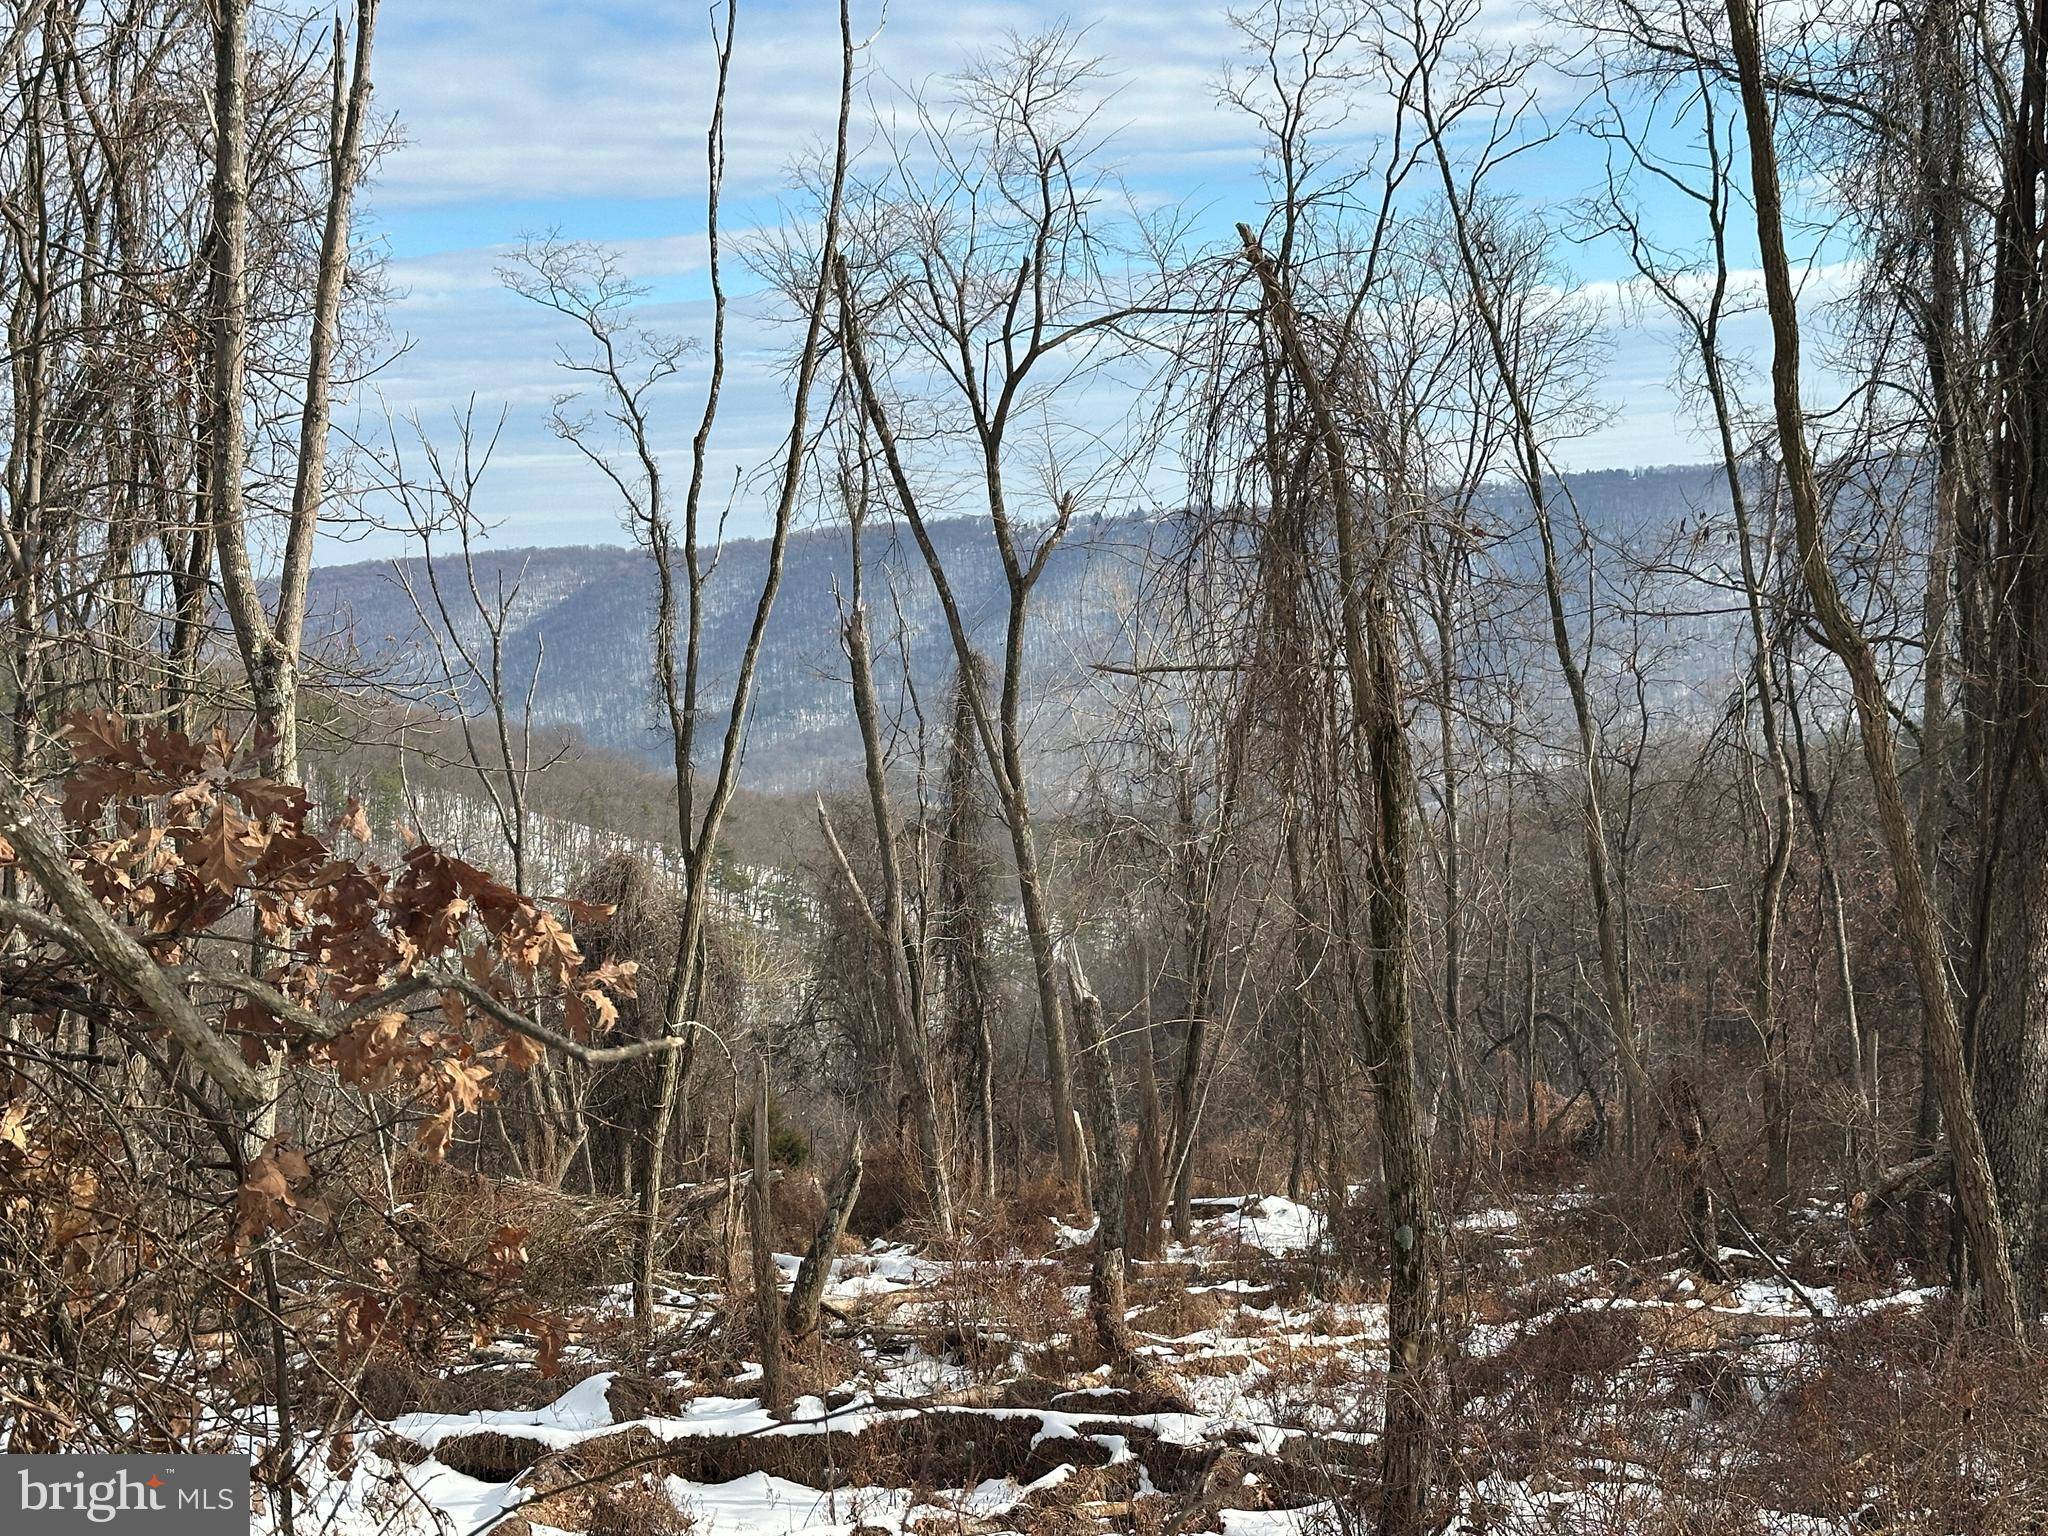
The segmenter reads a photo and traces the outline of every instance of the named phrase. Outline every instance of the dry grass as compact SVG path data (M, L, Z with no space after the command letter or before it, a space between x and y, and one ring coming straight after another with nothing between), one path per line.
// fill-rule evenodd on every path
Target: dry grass
M1212 1333L1229 1347L1170 1350L1158 1373L1138 1381L1104 1372L1079 1313L1085 1252L1017 1246L1017 1233L1048 1239L1059 1193L1047 1185L1036 1204L962 1236L938 1282L854 1304L793 1362L798 1390L844 1404L844 1384L872 1377L879 1349L912 1345L951 1363L1005 1415L944 1406L832 1436L709 1436L664 1442L627 1428L557 1453L487 1430L444 1443L441 1460L492 1481L520 1474L540 1495L532 1520L598 1536L674 1536L690 1527L652 1478L661 1473L708 1484L758 1470L816 1487L853 1484L909 1490L922 1502L913 1527L930 1536L990 1536L997 1527L1031 1536L1173 1536L1220 1528L1220 1510L1333 1499L1332 1536L1361 1536L1374 1489L1384 1346L1374 1337L1381 1283L1371 1262L1346 1269L1327 1257L1282 1260L1248 1250L1205 1260L1133 1266L1132 1323L1142 1337L1169 1341ZM1872 1532L2014 1536L2048 1530L2048 1385L2022 1363L1959 1334L1944 1308L1898 1307L1832 1323L1746 1311L1733 1287L1674 1279L1664 1236L1619 1189L1595 1180L1565 1200L1523 1199L1514 1230L1459 1232L1443 1311L1451 1336L1486 1341L1475 1355L1447 1359L1443 1497L1464 1499L1469 1529L1504 1536L1763 1536L1779 1511ZM539 1406L566 1386L518 1367L489 1366L441 1378L419 1362L378 1362L363 1383L376 1412ZM1223 1433L1196 1447L1165 1443L1143 1426L1147 1415L1190 1411L1189 1394L1287 1432L1285 1455L1262 1456ZM724 1327L680 1342L689 1378L727 1395L749 1390L724 1379L749 1352L744 1294ZM949 1506L947 1493L992 1478L1028 1482L1062 1466L1071 1470L993 1525ZM614 1382L610 1403L618 1420L686 1413L689 1389L630 1370ZM1042 1435L1035 1410L1085 1417L1079 1438ZM1836 1286L1842 1302L1896 1288L1861 1274ZM1097 1434L1122 1437L1137 1459L1113 1466ZM802 1180L783 1186L801 1226ZM606 1339L631 1361L622 1332ZM1154 1491L1138 1494L1140 1463Z

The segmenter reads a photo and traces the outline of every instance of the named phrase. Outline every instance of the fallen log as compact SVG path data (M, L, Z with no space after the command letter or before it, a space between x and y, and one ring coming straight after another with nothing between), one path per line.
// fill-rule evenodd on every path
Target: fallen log
M728 1197L743 1194L751 1187L753 1177L751 1169L739 1172L730 1181L722 1179L700 1184L674 1186L664 1194L665 1209L671 1222L688 1221L710 1214L725 1202ZM783 1169L771 1170L768 1181L771 1185L783 1178Z
M1875 1209L1907 1195L1937 1188L1952 1175L1951 1152L1944 1146L1934 1152L1909 1161L1883 1174L1867 1190L1859 1191L1850 1198L1847 1209L1852 1221L1867 1220Z

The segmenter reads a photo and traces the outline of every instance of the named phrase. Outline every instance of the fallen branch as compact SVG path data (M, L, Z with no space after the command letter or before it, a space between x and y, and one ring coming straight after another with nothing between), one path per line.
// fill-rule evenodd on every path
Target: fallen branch
M1856 1192L1848 1201L1847 1209L1851 1221L1868 1220L1877 1207L1890 1203L1903 1196L1938 1187L1952 1175L1952 1157L1945 1145L1934 1152L1912 1160L1884 1173L1869 1189Z
M669 1218L677 1221L699 1217L718 1209L730 1197L743 1193L750 1188L753 1177L751 1168L739 1172L729 1180L722 1179L700 1184L674 1186L663 1194L667 1205ZM771 1186L783 1178L783 1169L771 1169L767 1181Z

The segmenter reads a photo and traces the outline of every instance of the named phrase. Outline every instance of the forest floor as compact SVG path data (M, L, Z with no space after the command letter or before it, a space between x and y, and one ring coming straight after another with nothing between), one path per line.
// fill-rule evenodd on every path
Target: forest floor
M1371 1285L1335 1268L1317 1211L1274 1196L1198 1200L1191 1239L1134 1268L1130 1300L1141 1360L1114 1372L1085 1347L1087 1233L1041 1218L1037 1236L958 1244L949 1257L877 1240L835 1261L823 1336L798 1365L795 1409L778 1419L759 1404L760 1373L714 1279L671 1279L653 1372L623 1369L624 1296L603 1295L544 1380L530 1338L485 1339L418 1404L362 1420L342 1448L305 1469L295 1532L635 1536L1082 1536L1115 1530L1141 1536L1363 1536L1369 1532L1387 1316ZM1569 1190L1472 1207L1450 1223L1443 1309L1450 1355L1437 1529L1461 1533L1724 1533L2013 1532L2046 1529L2040 1384L2024 1369L1972 1351L1945 1290L1917 1285L1902 1271L1825 1274L1815 1260L1724 1250L1725 1278L1710 1284L1677 1263L1615 1261L1600 1197Z

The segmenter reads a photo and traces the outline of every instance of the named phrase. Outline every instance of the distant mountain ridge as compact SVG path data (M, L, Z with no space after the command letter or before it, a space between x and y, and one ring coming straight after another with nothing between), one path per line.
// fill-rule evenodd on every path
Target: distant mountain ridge
M533 705L538 723L574 727L592 744L666 765L670 748L654 694L651 631L657 597L653 565L645 551L630 547L584 546L479 551L475 559L476 584L490 601L500 589L518 592L505 638L507 691L521 695L538 662ZM838 628L851 565L844 528L817 528L792 534L758 669L747 751L748 783L765 790L807 790L859 758ZM1051 557L1036 590L1026 658L1034 696L1066 693L1113 644L1122 613L1135 601L1147 523L1107 521L1076 526ZM423 559L321 567L314 574L311 602L314 644L402 694L424 685L436 672L431 641L405 585L436 615ZM868 538L868 596L882 690L902 708L904 657L916 703L935 724L942 716L956 666L942 611L916 547L873 530ZM708 748L715 749L767 566L767 540L728 541L709 580L703 618L704 693L716 706L701 725ZM931 525L954 593L978 647L1001 646L1007 603L1001 568L985 524L956 518ZM437 555L435 562L456 635L473 646L482 641L460 560Z
M566 546L479 551L474 567L487 600L501 588L519 591L506 636L506 675L518 695L539 662L533 702L538 723L573 727L594 745L665 765L670 747L657 719L650 634L657 590L649 555L631 546ZM848 587L849 553L843 526L793 532L757 678L747 757L749 784L770 792L806 790L841 776L860 756L838 636L839 594ZM1091 665L1123 655L1127 617L1143 599L1144 552L1163 522L1129 518L1080 522L1052 555L1035 594L1026 660L1040 751L1056 750L1083 727ZM400 578L401 572L433 613L422 559L319 567L311 590L314 642L403 693L433 673L431 641ZM876 529L869 535L869 600L882 686L899 710L919 709L935 728L941 720L955 668L953 649L923 561L907 534ZM764 573L769 544L755 538L726 543L710 580L704 616L706 693L720 708L704 722L707 742L715 744ZM1712 469L1681 466L1572 476L1578 512L1596 529L1670 518L1723 501ZM1007 606L1001 566L985 521L961 517L931 524L931 533L975 642L985 653L1000 649ZM481 639L459 559L435 559L458 636L473 644ZM901 688L906 656L910 693Z

